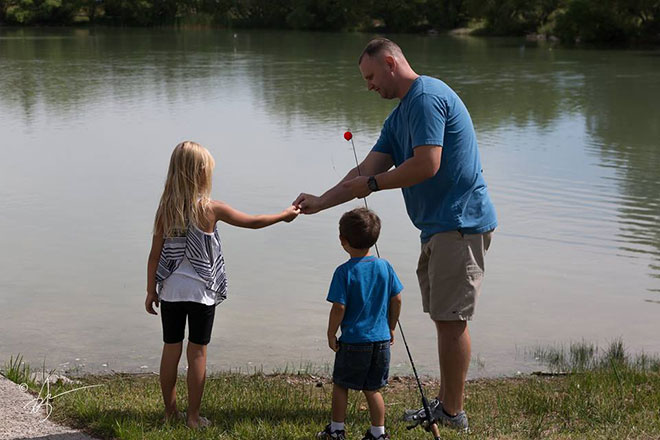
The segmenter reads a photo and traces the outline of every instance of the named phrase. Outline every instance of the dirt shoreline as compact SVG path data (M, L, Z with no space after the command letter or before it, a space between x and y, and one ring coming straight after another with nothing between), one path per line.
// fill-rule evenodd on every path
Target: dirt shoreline
M64 426L58 425L48 420L44 420L46 416L46 409L35 400L35 396L31 394L22 387L0 375L0 440L30 439L35 440L97 440L77 430Z

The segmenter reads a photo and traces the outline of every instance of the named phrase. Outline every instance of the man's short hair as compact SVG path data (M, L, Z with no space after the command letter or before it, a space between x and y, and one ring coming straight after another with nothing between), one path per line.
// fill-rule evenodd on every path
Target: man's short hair
M401 49L397 44L390 40L386 38L377 38L370 41L364 49L361 54L358 61L358 66L361 62L366 54L370 57L374 57L384 51L389 51L392 55L397 56L403 56L403 53Z
M378 216L371 210L364 208L357 208L343 214L339 222L340 236L347 241L350 246L356 249L367 249L373 246L378 239L381 227L381 222Z

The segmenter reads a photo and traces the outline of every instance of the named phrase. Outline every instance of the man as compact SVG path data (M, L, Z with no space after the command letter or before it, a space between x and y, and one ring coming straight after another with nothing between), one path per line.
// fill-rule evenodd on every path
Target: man
M352 170L335 186L319 197L302 192L294 202L306 214L311 214L379 190L402 188L407 211L412 222L421 232L421 251L417 271L422 297L423 308L434 322L437 330L441 385L436 399L431 402L432 415L442 423L463 431L468 430L468 420L463 408L463 394L471 353L471 343L467 323L472 317L484 273L484 257L497 223L496 215L482 172L475 132L468 111L456 93L443 82L434 78L418 75L410 66L398 45L384 37L370 41L359 58L359 68L369 90L374 90L386 99L398 98L400 102L385 121L378 141L359 167ZM423 410L409 410L404 417L409 420L419 420L425 417Z

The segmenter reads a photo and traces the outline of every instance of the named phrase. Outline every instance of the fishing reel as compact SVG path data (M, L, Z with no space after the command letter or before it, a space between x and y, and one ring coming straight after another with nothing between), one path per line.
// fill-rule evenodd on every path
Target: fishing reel
M429 420L425 418L421 419L419 419L413 422L413 424L406 427L407 430L411 430L419 426L421 426L425 431L430 432L432 431L432 427L436 421L434 420Z

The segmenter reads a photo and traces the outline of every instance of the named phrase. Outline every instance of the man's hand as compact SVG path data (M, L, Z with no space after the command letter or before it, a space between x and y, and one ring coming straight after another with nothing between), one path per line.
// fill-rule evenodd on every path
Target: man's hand
M390 346L394 345L395 339L395 330L390 330Z
M365 176L359 176L354 178L343 183L342 186L350 191L354 198L363 198L371 193L367 183L369 178Z
M339 350L339 346L338 341L336 335L328 335L328 346L335 352L337 352Z
M157 315L157 313L154 309L153 306L159 307L159 301L158 296L154 293L147 293L147 296L145 302L145 307L146 311L150 314Z
M321 209L321 201L320 197L311 194L301 193L296 199L293 203L294 206L298 207L303 214L313 214L319 212Z

